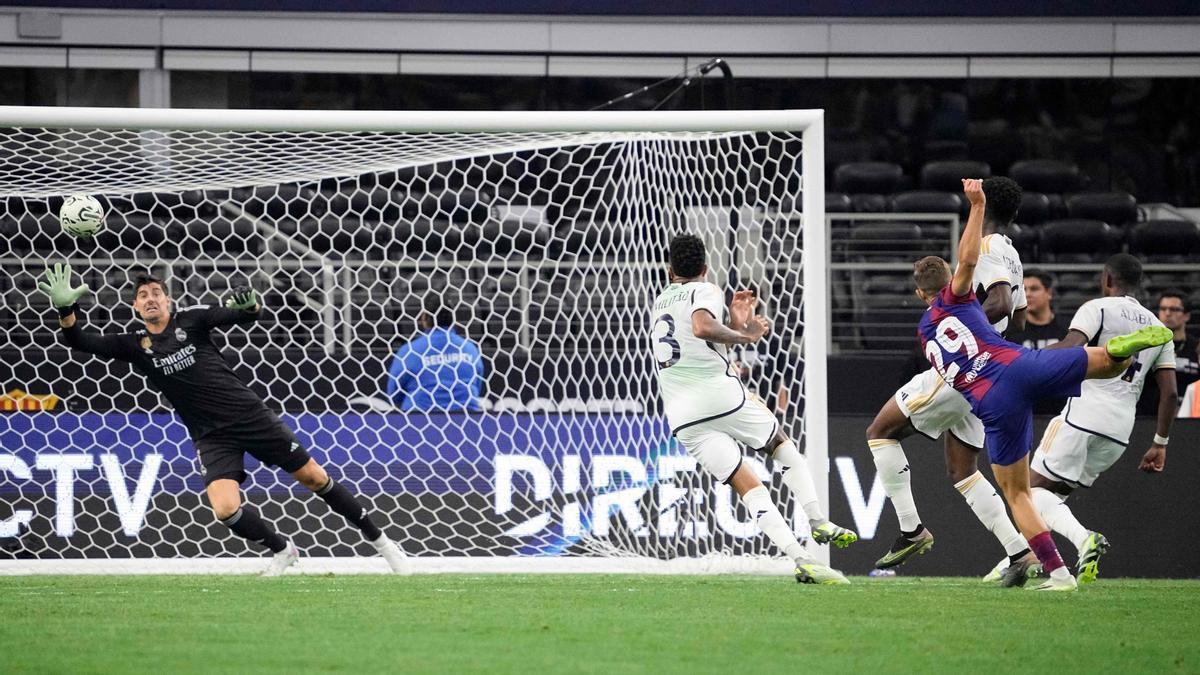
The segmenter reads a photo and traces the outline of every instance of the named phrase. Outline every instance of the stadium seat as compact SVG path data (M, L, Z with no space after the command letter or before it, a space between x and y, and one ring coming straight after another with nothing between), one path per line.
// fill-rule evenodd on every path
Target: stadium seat
M466 241L476 255L488 255L505 256L514 254L531 258L540 258L544 256L552 234L551 226L538 220L512 217L503 220L489 219L481 225L469 228L466 233Z
M1147 262L1193 262L1200 258L1200 225L1189 221L1179 220L1150 220L1136 226L1132 231L1130 241L1130 253L1146 258Z
M350 195L349 202L349 213L361 215L364 221L368 222L392 224L401 217L401 202L404 198L404 193L398 192L394 194L387 188L359 188Z
M885 195L879 194L855 194L850 196L853 212L858 213L885 213L888 209L888 199Z
M987 178L992 176L991 168L987 163L975 161L935 161L926 163L922 168L920 174L920 185L922 190L948 191L961 194L962 188L961 178Z
M825 198L825 209L827 213L847 213L853 211L853 203L850 197L844 193L828 192Z
M1087 193L1077 194L1068 198L1066 202L1067 214L1070 219L1087 219L1100 220L1115 226L1125 226L1136 222L1138 218L1138 209L1136 199L1131 195L1124 192L1108 192L1104 193Z
M966 141L952 140L933 140L924 144L924 157L931 161L964 161L970 157L969 145Z
M1083 187L1081 175L1077 166L1073 164L1056 160L1035 159L1018 161L1012 165L1008 173L1024 190L1047 193L1065 193L1074 192Z
M586 252L605 251L610 257L620 253L624 248L624 244L630 237L630 233L621 223L574 221L568 221L558 226L549 242L548 256L552 258L575 257L582 251Z
M1101 221L1080 219L1064 219L1047 222L1039 228L1039 258L1043 262L1090 263L1100 262L1121 249L1121 232Z
M899 164L884 162L857 162L839 165L834 172L834 188L838 191L848 193L878 193L882 194L894 192L899 188L903 177L903 171Z
M871 350L909 351L917 345L916 327L927 307L912 291L913 285L910 275L889 275L871 276L863 282L857 294L855 305L856 323L860 332L860 339L864 348Z
M1028 191L1023 191L1021 201L1015 221L1027 225L1039 225L1051 219L1051 201L1046 194Z
M921 226L910 222L866 222L856 226L851 232L847 252L849 257L861 261L910 261L914 255L929 248L929 243L924 240Z
M957 194L949 192L923 190L917 191L902 192L892 196L890 200L890 211L898 213L933 213L956 214L964 223L969 210L969 204ZM923 234L927 239L942 243L949 236L950 224L945 221L922 222Z
M963 201L957 194L952 192L925 190L896 193L890 199L891 212L902 213L961 213Z

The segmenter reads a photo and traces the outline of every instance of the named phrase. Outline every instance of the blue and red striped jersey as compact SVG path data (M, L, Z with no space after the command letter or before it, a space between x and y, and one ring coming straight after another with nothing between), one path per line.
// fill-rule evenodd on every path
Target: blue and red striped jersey
M918 334L924 354L943 379L963 395L975 410L1008 365L1028 350L1019 345L1007 341L990 325L973 289L963 296L955 296L948 284L933 301L919 324Z

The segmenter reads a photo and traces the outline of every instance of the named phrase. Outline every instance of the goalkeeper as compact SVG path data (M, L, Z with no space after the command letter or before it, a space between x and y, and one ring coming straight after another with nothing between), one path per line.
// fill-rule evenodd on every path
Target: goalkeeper
M217 519L240 537L267 547L275 554L263 576L278 576L300 557L294 544L284 539L255 510L241 503L240 484L245 478L244 455L248 452L262 463L281 467L359 529L396 573L408 573L408 562L396 543L385 537L362 503L343 486L335 482L303 449L292 432L230 368L209 336L212 328L255 322L261 310L253 289L235 289L223 308L200 305L183 308L171 315L171 299L162 280L146 274L135 279L133 308L145 326L122 334L103 335L80 328L78 299L88 291L87 286L70 287L70 266L61 263L45 272L45 282L37 284L58 311L65 344L76 350L129 363L167 397L187 428L195 446L210 503Z

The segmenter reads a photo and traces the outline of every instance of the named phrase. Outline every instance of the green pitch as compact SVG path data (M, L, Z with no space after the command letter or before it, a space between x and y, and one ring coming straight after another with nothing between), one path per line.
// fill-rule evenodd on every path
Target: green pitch
M802 587L784 577L496 576L437 575L397 578L377 576L256 578L252 577L0 577L0 672L380 672L622 672L1018 672L1200 672L1200 581L1103 580L1074 594L1045 594L986 587L971 579L855 579L849 587Z

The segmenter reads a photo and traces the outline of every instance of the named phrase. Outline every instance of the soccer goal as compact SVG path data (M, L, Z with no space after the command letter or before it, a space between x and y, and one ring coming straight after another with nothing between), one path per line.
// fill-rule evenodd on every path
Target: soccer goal
M822 111L616 112L379 112L37 108L0 107L0 294L0 395L0 572L251 571L262 557L216 522L201 495L204 484L186 431L145 379L124 366L65 351L53 312L33 287L47 265L68 260L93 292L82 302L87 327L114 332L134 323L129 282L146 269L168 280L176 307L218 302L229 288L249 283L259 291L266 311L257 324L215 335L226 356L334 476L368 499L420 571L789 571L728 487L706 477L669 434L661 413L648 325L650 300L666 284L666 247L672 233L694 231L709 245L710 280L726 289L755 288L773 325L770 339L736 354L746 386L768 401L807 456L827 502L826 358L828 330ZM404 411L388 395L389 364L432 306L479 348L484 362L479 411ZM243 496L301 548L303 571L384 571L384 563L325 505L285 475L251 461ZM94 194L107 209L106 229L90 241L63 235L56 218L59 203L71 194ZM749 459L803 538L809 529L769 460Z

